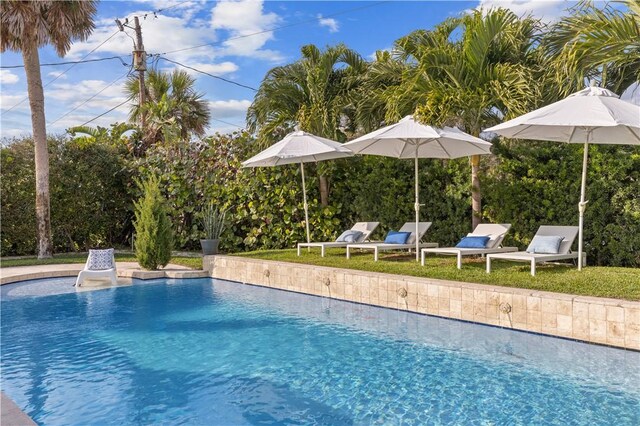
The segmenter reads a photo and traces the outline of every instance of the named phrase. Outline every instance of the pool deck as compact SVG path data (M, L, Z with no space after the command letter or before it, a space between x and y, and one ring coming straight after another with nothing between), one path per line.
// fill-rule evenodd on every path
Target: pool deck
M0 392L0 424L8 426L34 426L37 424L15 404L4 392Z
M77 276L80 271L84 268L84 263L76 263L72 264L61 264L41 265L0 268L0 285L7 284L20 281L45 278ZM180 265L170 264L158 271L148 271L144 270L135 262L116 262L118 273L118 283L123 285L130 284L130 279L144 279L171 278L192 278L209 277L208 271L196 270Z

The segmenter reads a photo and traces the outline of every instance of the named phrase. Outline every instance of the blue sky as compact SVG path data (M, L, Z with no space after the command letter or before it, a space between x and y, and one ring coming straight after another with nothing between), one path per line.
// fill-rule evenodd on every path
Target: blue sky
M505 6L520 14L530 13L547 21L557 19L572 2L528 0L434 1L385 2L224 0L220 1L141 0L137 1L103 1L99 4L95 30L87 42L75 43L65 58L59 58L51 48L43 48L40 52L41 64L80 59L118 31L114 18L140 16L145 47L148 53L166 53L167 58L248 86L257 87L265 74L270 68L297 60L301 45L312 43L322 47L342 42L368 58L377 50L390 48L396 39L416 29L428 29L447 18L477 7ZM71 126L82 124L124 101L122 88L128 68L117 59L74 66L59 77L69 66L42 67L48 133L59 133ZM245 113L253 97L253 91L190 71L197 79L197 88L209 103L213 119L209 131L231 131L244 124ZM22 68L1 70L0 79L1 101L1 137L12 137L31 133L28 101L17 104L26 98L26 79ZM118 33L89 55L87 59L121 56L126 63L130 63L133 31L126 29L128 34ZM128 108L126 104L91 123L104 126L117 121L126 121ZM0 56L2 66L22 64L21 54L6 52ZM180 67L161 60L157 62L158 69L169 70ZM177 52L173 51L203 44L207 46ZM154 16L150 11L165 9Z

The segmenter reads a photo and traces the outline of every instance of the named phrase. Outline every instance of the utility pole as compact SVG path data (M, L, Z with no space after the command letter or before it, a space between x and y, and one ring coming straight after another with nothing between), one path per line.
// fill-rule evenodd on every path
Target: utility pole
M140 107L142 107L146 100L145 76L146 66L146 52L144 51L144 47L142 39L142 33L138 17L134 17L134 27L136 35L136 41L135 50L133 51L134 65L135 69L138 71L139 87L139 99ZM141 128L143 135L145 134L146 124L146 115L143 111L141 114Z
M134 19L134 28L127 24L130 22L125 18L124 24L118 19L115 20L119 30L124 32L124 27L130 28L134 30L136 34L136 40L134 44L134 49L132 53L133 59L133 66L136 71L138 71L139 89L139 106L142 107L146 101L145 79L146 63L146 54L143 43L141 27L137 15ZM140 118L140 126L144 139L146 124L146 114L141 111Z

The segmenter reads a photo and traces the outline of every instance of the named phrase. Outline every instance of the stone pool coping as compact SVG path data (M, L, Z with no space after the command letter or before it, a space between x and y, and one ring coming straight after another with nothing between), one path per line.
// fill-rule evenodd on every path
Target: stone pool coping
M512 287L505 287L392 274L223 255L204 256L203 268L210 272L210 277L378 306L514 329L628 349L640 350L640 302L542 291Z
M4 392L0 392L0 424L10 426L36 426L37 424L13 402Z
M45 278L66 277L77 276L80 271L84 268L84 263L58 264L26 266L0 268L0 285L29 280ZM169 264L163 269L156 271L150 271L142 270L136 262L116 262L118 274L118 278L129 279L141 279L174 278L178 279L187 278L196 278L209 277L208 272L203 270L194 270L182 265ZM128 283L126 279L122 283Z
M223 255L203 257L203 270L194 270L184 266L171 264L159 271L143 271L136 262L117 262L119 285L129 285L132 279L147 279L170 278L180 279L210 277L344 300L372 305L544 334L627 349L640 350L640 302L542 291L512 287L470 283L392 274ZM0 268L0 285L41 278L76 276L84 265L77 263ZM87 286L84 290L104 288L104 286Z

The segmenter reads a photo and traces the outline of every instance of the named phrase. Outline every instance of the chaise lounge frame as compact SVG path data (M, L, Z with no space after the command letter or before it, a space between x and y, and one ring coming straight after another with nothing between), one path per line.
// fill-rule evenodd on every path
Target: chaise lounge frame
M374 261L378 261L380 251L397 250L410 250L415 248L415 243L407 244L390 244L382 242L368 242L370 243L349 244L346 248L346 255L347 259L350 259L350 250L354 249L369 250L373 250L374 254ZM418 222L418 230L419 234L415 237L420 241L432 224L432 222ZM410 232L415 233L416 226L415 222L407 222L400 228L399 232ZM425 242L427 243L420 243L418 248L429 248L438 247L438 243Z
M486 272L491 273L491 261L495 259L506 260L521 262L530 262L531 268L531 275L535 276L537 263L565 260L578 260L578 253L571 251L571 247L578 233L579 228L576 226L558 226L542 225L535 234L537 236L563 236L564 240L560 243L559 253L553 254L530 253L525 251L521 251L510 253L492 254L486 255ZM586 253L583 253L583 265L586 265Z
M298 243L297 248L297 255L301 256L301 248L305 247L309 248L316 247L320 247L321 251L321 257L324 257L326 252L326 248L344 248L351 243L345 242L337 242L320 242ZM379 222L357 222L350 230L363 232L363 234L359 240L358 243L366 241L379 224Z
M462 268L462 256L481 255L483 256L492 253L518 252L518 247L500 247L505 236L511 227L511 224L478 224L473 232L473 234L490 236L490 247L484 248L460 248L454 247L432 248L426 248L421 250L421 265L425 266L425 256L429 253L447 255L455 255L457 258L457 270Z

